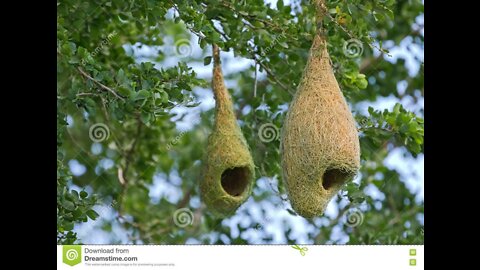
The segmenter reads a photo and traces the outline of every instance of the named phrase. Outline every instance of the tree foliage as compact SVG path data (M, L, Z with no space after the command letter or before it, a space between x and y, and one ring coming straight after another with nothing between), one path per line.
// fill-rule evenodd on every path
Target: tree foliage
M408 177L385 163L391 152L400 151L406 160L423 156L423 3L418 0L326 0L328 11L322 24L327 34L330 55L337 79L359 125L362 168L356 180L346 185L332 203L334 209L324 216L309 220L297 216L289 206L281 179L280 156L278 136L266 141L259 132L265 124L271 125L275 134L282 125L286 110L299 82L317 26L313 6L309 1L219 0L157 1L153 0L137 1L105 0L90 1L57 0L57 243L82 243L75 231L82 224L93 224L93 231L107 233L110 243L188 243L229 244L282 243L423 244L423 198L406 183ZM188 121L188 114L202 107L202 96L210 91L210 78L195 71L203 69L211 73L211 46L217 43L225 55L232 52L224 66L239 121L254 156L257 180L252 198L231 217L223 220L211 216L199 200L198 187L207 137L212 127L213 109L202 109L197 121ZM174 217L179 209L190 209L194 223L179 227ZM385 98L393 99L397 103L389 109L362 108ZM241 60L249 61L247 68L237 72L228 72L228 65ZM357 213L362 222L353 226L347 220ZM180 130L181 122L191 122L188 130ZM160 196L154 187L162 182ZM119 237L117 227L129 238ZM201 50L201 55L194 54L191 50Z

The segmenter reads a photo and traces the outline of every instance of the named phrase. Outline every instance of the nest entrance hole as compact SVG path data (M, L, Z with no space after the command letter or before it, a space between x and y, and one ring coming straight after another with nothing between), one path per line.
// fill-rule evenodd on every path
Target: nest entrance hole
M334 189L339 189L351 176L350 174L344 171L336 169L329 169L324 173L323 178L322 185L325 190Z
M222 187L229 195L234 196L240 196L246 189L249 183L250 175L249 171L247 167L233 167L235 168L228 169L223 172L221 176L221 183Z

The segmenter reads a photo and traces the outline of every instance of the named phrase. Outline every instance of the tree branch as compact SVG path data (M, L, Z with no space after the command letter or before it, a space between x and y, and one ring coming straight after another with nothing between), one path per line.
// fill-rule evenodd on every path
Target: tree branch
M105 85L100 82L92 77L84 71L79 67L77 67L77 69L80 73L83 76L88 79L92 81L96 84L101 88L108 91L114 95L116 97L122 100L124 100L124 97L120 96L116 91Z
M123 170L120 166L118 169L118 177L119 181L122 186L122 193L120 194L119 201L119 209L118 211L120 215L122 215L123 209L123 200L126 195L127 190L129 182L127 177L124 176L126 176L131 163L131 158L135 149L139 136L140 138L142 124L141 120L137 117L137 128L134 140L132 144L132 145L128 151L125 156L125 166Z
M126 158L126 163L124 172L125 174L128 172L129 166L131 162L131 157L134 151L137 144L138 138L139 138L141 133L142 123L140 119L137 119L137 128L134 141L131 147L127 153Z
M253 60L265 70L270 78L276 82L279 86L288 92L292 95L294 94L288 87L278 80L270 69L264 64L259 61L254 51L250 51L251 56ZM214 30L218 33L227 41L229 40L227 36L213 25ZM275 25L274 25L270 22L262 19L256 18L255 19L274 28ZM228 4L224 2L220 3L225 7L229 8L230 9L234 12L236 12L233 7ZM201 38L204 38L204 35L202 33L198 33L194 31L190 28L188 28L190 31L196 35ZM177 12L178 12L179 16L181 16L180 10L178 8L174 3L174 7ZM240 15L241 17L245 17L246 16ZM254 16L249 16L252 17L256 17Z
M185 207L188 203L190 201L191 195L194 189L194 187L193 187L189 189L183 198L177 205L177 209L179 209Z
M258 59L254 53L252 53L253 60L265 70L269 76L271 78L282 88L292 95L294 95L294 91L293 93L288 87L278 80L271 70L264 64L258 60Z

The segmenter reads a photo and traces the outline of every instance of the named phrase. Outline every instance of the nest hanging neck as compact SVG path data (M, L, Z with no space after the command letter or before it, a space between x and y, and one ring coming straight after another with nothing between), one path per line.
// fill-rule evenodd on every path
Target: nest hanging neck
M281 159L283 171L283 178L292 207L297 213L306 218L311 218L323 214L329 202L348 180L352 180L360 166L360 153L359 140L354 120L332 70L330 58L327 49L327 42L321 27L323 12L326 8L323 0L315 0L315 6L317 10L317 23L319 27L310 50L308 60L297 91L291 103L282 129L281 150Z
M249 197L252 191L254 180L254 163L245 139L237 123L233 108L232 100L225 85L220 62L219 50L218 46L213 45L213 57L214 63L212 85L215 101L215 120L213 130L208 139L204 172L204 176L200 184L201 196L210 211L220 216L227 216L233 214L238 207Z

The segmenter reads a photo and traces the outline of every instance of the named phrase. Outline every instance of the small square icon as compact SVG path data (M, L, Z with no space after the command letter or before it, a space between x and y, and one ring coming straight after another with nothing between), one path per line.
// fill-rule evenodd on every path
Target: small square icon
M410 249L409 253L411 257L412 256L415 256L416 254L416 249Z
M410 259L410 266L416 266L416 259Z

